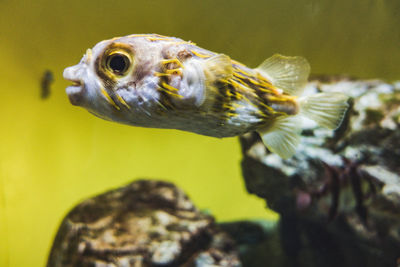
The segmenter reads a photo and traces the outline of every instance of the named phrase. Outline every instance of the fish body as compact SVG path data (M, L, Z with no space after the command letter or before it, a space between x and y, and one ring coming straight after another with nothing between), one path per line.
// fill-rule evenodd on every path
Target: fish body
M82 106L95 115L104 119L136 126L159 128L177 129L215 137L228 137L237 136L252 131L258 131L269 149L285 158L290 157L294 152L300 137L301 125L297 115L306 115L328 128L336 128L340 122L347 107L347 96L339 94L319 94L305 98L297 97L306 83L310 68L307 61L300 57L287 57L276 55L266 60L257 68L250 68L223 54L216 53L199 47L193 43L177 38L153 34L136 34L103 41L88 50L79 63L64 70L64 78L73 82L74 86L69 86L66 91L72 104Z

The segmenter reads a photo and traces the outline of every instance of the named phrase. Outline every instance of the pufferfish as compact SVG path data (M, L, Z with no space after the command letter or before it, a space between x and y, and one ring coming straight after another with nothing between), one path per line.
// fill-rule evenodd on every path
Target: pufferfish
M66 88L71 104L83 107L96 116L108 120L135 126L158 128L176 129L219 138L239 136L251 131L257 131L268 149L283 158L288 158L293 155L300 140L302 116L306 116L325 128L336 129L341 122L348 105L348 97L340 93L319 93L305 97L300 96L302 89L306 85L310 69L308 62L303 57L288 57L276 54L266 60L256 68L250 68L224 54L217 53L201 48L191 41L154 34L135 34L99 42L92 49L88 49L79 64L65 69L63 76L74 84Z

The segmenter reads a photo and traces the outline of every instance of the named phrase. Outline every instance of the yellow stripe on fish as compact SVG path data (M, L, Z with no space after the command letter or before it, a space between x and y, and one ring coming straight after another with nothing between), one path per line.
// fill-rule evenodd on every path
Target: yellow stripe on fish
M106 99L108 103L112 105L115 109L120 110L120 107L117 105L104 88L102 88L100 89L102 94Z

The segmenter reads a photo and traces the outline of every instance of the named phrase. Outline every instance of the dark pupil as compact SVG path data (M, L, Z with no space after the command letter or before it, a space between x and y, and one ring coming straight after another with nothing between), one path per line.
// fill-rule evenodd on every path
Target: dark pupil
M112 57L109 63L110 68L114 71L119 73L123 72L126 68L126 61L124 57L125 56L118 55L116 55Z

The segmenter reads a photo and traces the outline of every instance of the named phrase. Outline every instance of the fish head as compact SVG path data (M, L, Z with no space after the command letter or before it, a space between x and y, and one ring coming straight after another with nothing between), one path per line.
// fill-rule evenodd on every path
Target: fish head
M86 108L88 111L101 118L131 124L140 124L157 105L159 94L157 87L159 77L153 75L161 59L161 48L156 46L149 42L144 38L131 38L128 36L103 41L95 45L92 49L88 49L78 64L65 69L63 75L65 79L74 83L66 88L66 92L72 104Z

